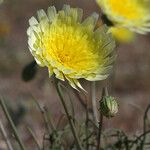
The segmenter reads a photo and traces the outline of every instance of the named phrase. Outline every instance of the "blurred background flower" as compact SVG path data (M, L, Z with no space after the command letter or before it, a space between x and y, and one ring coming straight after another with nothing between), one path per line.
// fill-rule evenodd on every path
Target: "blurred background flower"
M102 17L105 23L110 25L111 26L110 31L116 39L118 42L125 43L129 43L134 41L136 36L137 36L136 33L143 34L150 32L150 5L148 0L147 1L143 0L139 1L135 0L132 1L128 0L116 1L118 0L97 0L97 2L102 10L104 14L103 13Z
M114 26L115 27L110 27L109 32L112 33L112 34L118 42L122 43L126 43L133 42L135 39L136 34L128 29L126 28Z
M111 21L119 26L128 28L129 30L142 34L144 34L150 31L150 6L148 1L138 0L131 0L133 1L128 0L124 0L120 1L116 0L97 0L98 3L104 12Z

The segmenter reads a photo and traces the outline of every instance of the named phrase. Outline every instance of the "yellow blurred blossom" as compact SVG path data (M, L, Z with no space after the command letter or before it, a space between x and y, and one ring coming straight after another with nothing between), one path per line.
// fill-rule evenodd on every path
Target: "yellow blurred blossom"
M127 43L128 43L134 40L135 38L135 33L131 31L126 28L120 27L110 27L109 32L111 32L114 37L118 42Z
M95 30L95 26L98 19L98 14L94 13L83 21L82 20L82 16L83 12L82 9L76 8L72 8L68 5L64 5L63 9L57 12L54 6L49 7L46 14L44 10L39 10L37 13L38 20L33 16L29 21L30 26L27 31L28 37L28 42L29 48L37 63L38 64L43 67L46 66L49 72L49 76L55 74L56 78L64 81L65 79L68 80L71 86L76 89L82 89L82 87L77 79L83 78L90 81L102 80L107 78L109 74L112 67L112 63L114 62L115 55L114 51L115 43L111 35L108 31L108 28L104 25Z
M144 34L148 32L150 32L150 5L149 1L145 0L97 0L98 3L104 12L111 21L116 24L122 27L125 27L132 31L142 34Z

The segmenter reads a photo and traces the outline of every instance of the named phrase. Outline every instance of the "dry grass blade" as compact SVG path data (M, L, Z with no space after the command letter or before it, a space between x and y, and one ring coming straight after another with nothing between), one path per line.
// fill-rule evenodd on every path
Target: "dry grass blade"
M34 141L37 146L38 150L41 150L41 147L37 140L37 138L30 127L27 127L27 129L30 133Z
M9 137L8 139L7 134L4 127L2 122L1 121L0 119L0 129L2 134L7 146L8 150L13 150L13 148L10 141L9 142Z
M11 126L12 129L15 137L21 149L21 150L25 150L25 147L18 133L17 129L12 120L6 106L3 99L1 98L0 100L0 104L5 115L8 121L10 126Z

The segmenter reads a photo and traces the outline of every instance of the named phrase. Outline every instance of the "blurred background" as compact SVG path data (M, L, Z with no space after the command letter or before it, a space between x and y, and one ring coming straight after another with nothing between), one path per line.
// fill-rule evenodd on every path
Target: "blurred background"
M16 119L16 123L19 131L26 134L22 134L25 141L30 142L30 137L26 133L25 127L28 125L31 126L38 136L40 141L40 136L42 138L44 131L42 118L38 109L32 101L32 97L38 100L41 105L46 105L50 111L55 121L57 122L59 117L63 112L56 93L53 87L53 82L48 77L47 69L39 68L35 77L32 81L28 82L23 81L21 76L23 68L29 63L33 61L33 58L28 49L26 31L28 27L28 21L31 16L36 15L36 11L42 8L45 10L53 3L57 3L57 8L60 9L64 3L69 4L73 7L81 7L84 11L84 17L90 14L94 11L100 13L100 9L94 0L54 0L53 2L50 0L4 0L0 5L0 94L4 97L7 102L8 106L14 115L14 119ZM134 134L141 131L143 124L143 115L146 108L150 101L150 34L148 35L137 35L134 41L128 44L118 43L117 50L118 55L114 71L114 76L111 82L106 81L97 83L97 99L99 99L101 94L101 89L104 84L111 85L112 90L110 90L110 94L117 98L119 105L119 112L112 120L104 119L105 128L118 128L130 134ZM84 109L74 95L74 100L75 110L77 113L77 118L81 119ZM6 123L5 118L0 107L0 118ZM84 86L88 89L90 82L84 82ZM1 142L0 149L6 144L2 143ZM90 94L87 96L90 102ZM2 139L0 135L0 143Z

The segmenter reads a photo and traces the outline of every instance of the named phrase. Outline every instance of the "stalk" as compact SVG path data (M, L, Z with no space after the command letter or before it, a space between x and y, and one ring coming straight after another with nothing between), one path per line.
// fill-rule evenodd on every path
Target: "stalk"
M98 134L97 143L97 150L100 150L101 146L101 137L102 133L103 121L103 116L101 112L100 111L100 116L99 121L100 119L99 124ZM103 87L101 100L103 100L104 95L105 96L108 96L108 91L106 87L104 89Z
M82 148L78 137L77 134L73 121L69 113L65 102L61 92L60 87L57 81L55 79L55 84L56 90L58 94L60 100L62 104L68 119L72 133L73 135L78 148L78 150L82 150Z
M91 84L91 97L92 103L93 113L94 121L97 125L98 117L97 109L96 98L96 83L94 80Z

